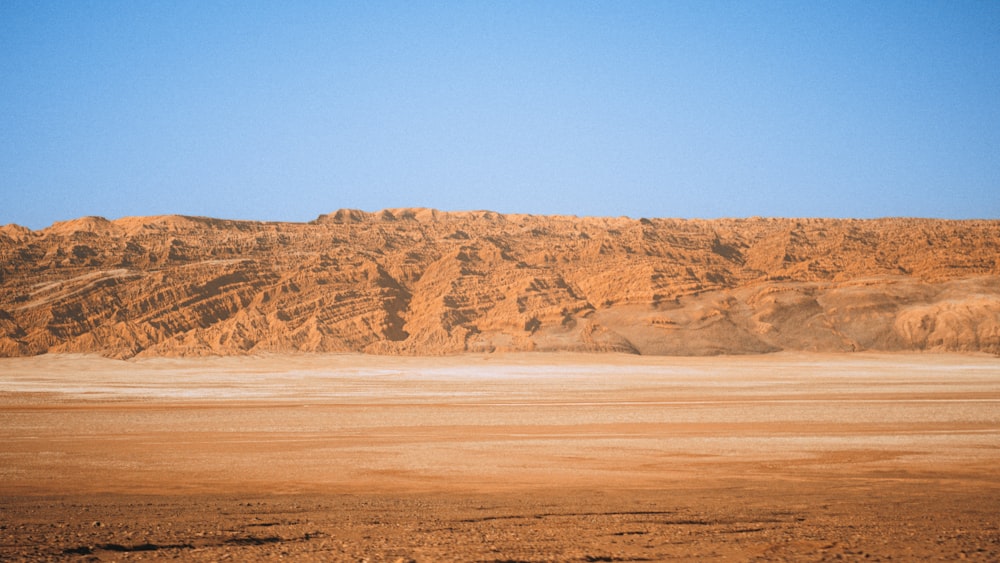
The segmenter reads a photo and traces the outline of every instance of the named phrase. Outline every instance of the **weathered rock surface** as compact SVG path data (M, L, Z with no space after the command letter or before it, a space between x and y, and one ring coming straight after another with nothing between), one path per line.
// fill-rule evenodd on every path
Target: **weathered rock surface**
M577 350L689 355L755 353L782 350L916 350L1000 353L1000 221L773 219L682 220L503 215L491 212L443 212L426 209L394 209L373 213L343 209L307 224L236 221L177 216L106 219L89 216L35 231L14 225L0 227L0 357L52 352L96 352L107 356L237 354L273 351L357 351L382 354L447 354L471 351Z

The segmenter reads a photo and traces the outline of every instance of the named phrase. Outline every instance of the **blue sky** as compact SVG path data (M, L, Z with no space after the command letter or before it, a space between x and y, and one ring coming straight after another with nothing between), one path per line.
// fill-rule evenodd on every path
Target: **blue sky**
M539 1L371 2L76 1L0 0L0 221L37 228L82 215L121 216L175 213L246 219L306 221L339 208L433 207L446 210L490 209L501 212L649 217L881 217L1000 218L1000 1L893 2Z

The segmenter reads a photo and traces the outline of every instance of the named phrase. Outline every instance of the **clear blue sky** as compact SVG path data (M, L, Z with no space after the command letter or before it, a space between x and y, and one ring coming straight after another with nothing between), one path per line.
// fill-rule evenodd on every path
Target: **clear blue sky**
M0 0L0 220L36 228L83 215L121 216L175 213L231 218L306 221L339 208L433 207L446 210L489 209L502 212L650 217L790 216L1000 218L1000 1L651 1L286 1L80 1Z

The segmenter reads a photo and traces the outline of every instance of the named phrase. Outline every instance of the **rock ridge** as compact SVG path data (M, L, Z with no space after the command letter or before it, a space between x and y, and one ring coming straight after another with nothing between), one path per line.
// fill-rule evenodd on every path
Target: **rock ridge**
M341 208L307 223L245 221L174 215L115 219L84 217L34 231L15 225L0 226L0 356L34 355L49 352L83 352L115 357L234 354L295 351L425 355L511 351L578 351L684 355L739 354L794 350L824 351L911 350L1000 353L1000 221L897 218L859 220L759 218L705 220L656 218L549 216L474 211L448 212L424 208L396 208L373 212Z

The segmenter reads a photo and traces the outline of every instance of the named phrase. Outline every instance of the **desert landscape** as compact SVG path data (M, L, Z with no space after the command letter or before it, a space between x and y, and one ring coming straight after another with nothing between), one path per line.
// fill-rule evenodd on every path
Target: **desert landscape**
M553 353L420 358L317 354L202 358L148 358L124 362L92 356L50 355L4 360L0 415L0 532L0 558L13 561L179 559L187 560L444 561L888 560L948 559L996 560L1000 555L1000 369L991 356L942 354L782 354L720 358L638 357L633 355Z
M13 224L0 228L0 504L0 560L176 560L440 561L899 560L1000 559L1000 221L779 219L694 220L562 217L393 208L375 213L343 209L307 223L274 223L177 216L77 219L34 231Z
M1000 1L917 2L489 1L96 2L0 0L0 562L179 561L187 562L508 563L1000 560Z

